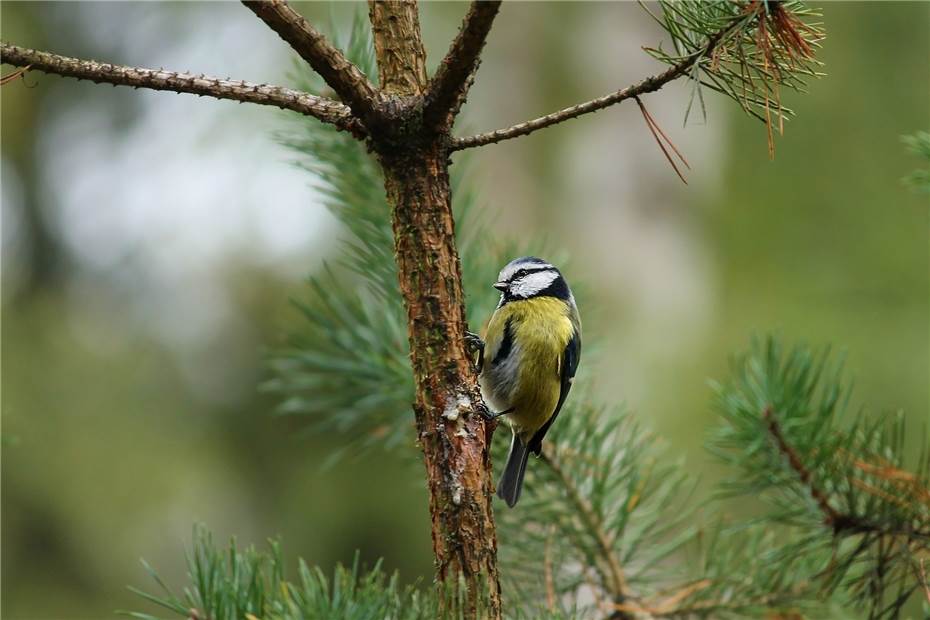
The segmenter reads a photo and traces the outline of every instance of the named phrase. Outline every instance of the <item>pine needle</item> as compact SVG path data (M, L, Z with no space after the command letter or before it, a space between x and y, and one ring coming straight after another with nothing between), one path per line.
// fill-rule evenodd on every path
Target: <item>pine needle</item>
M646 123L657 143L668 161L682 182L687 186L687 181L666 148L662 138L666 141L673 151L679 157L686 167L690 168L688 163L675 146L658 125L646 109L639 97L635 98Z

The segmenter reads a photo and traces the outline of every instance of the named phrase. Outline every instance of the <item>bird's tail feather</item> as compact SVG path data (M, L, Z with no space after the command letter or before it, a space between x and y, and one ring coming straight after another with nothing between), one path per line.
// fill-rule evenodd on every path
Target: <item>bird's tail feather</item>
M497 495L506 502L509 507L515 506L521 494L522 485L529 452L528 446L514 433L506 465L497 488Z

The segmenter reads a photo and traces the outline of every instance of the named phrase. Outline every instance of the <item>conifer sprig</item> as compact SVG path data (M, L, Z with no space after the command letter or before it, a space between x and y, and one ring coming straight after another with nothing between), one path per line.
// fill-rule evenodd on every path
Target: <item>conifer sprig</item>
M905 419L899 414L868 418L862 411L849 413L849 389L842 380L841 367L825 353L817 354L800 347L786 352L773 338L755 344L750 354L734 363L734 377L729 383L717 386L718 408L725 422L709 440L713 452L740 472L723 487L727 494L744 494L759 498L769 506L764 521L786 525L795 533L795 542L782 546L778 560L802 556L823 558L816 577L825 593L842 592L855 606L869 610L870 618L896 618L907 601L923 590L926 580L919 578L920 560L930 554L930 460L927 441L921 442L918 456L907 459ZM926 437L926 427L919 436Z
M434 620L440 616L440 597L434 589L421 589L411 585L402 585L398 573L386 574L379 561L370 570L363 569L357 554L351 566L337 565L331 575L316 567L311 568L302 559L299 563L296 580L286 580L280 544L272 539L266 552L250 547L240 551L233 539L225 549L215 545L210 533L202 526L196 526L192 548L187 556L189 585L179 595L169 588L154 569L144 562L144 567L162 591L158 595L131 588L134 592L168 612L170 616L196 620L382 620ZM159 620L158 616L140 612L122 612L139 620Z
M924 131L919 131L910 135L902 136L902 140L911 153L923 159L925 163L923 167L914 171L905 177L904 181L916 191L930 193L930 169L926 166L930 161L930 132Z
M641 589L667 570L660 565L692 535L685 524L695 510L687 508L691 484L675 462L671 462L655 447L655 440L638 426L628 413L609 410L576 400L568 402L538 462L530 464L519 509L500 512L503 573L522 602L547 599L544 586L554 591L557 604L581 607L582 611L608 613L617 605L631 602ZM538 579L544 566L549 566L549 584ZM581 603L586 593L596 603L586 610Z
M656 438L641 428L627 412L612 411L583 402L568 405L540 460L529 468L519 511L503 511L497 516L501 529L501 558L510 608L548 601L549 608L583 618L727 618L768 617L772 612L824 609L812 580L814 558L796 557L773 563L772 558L781 547L769 527L720 523L706 525L702 509L711 509L694 498L696 479L659 447Z
M696 98L703 111L704 99L701 88L706 87L730 97L737 102L746 113L766 123L770 153L774 153L773 131L783 132L783 121L794 112L782 104L781 87L804 92L807 80L822 75L818 69L823 65L813 55L825 36L817 11L796 0L781 1L771 0L660 0L661 13L657 15L646 9L671 38L673 50L665 50L662 46L645 48L649 54L666 64L675 65L685 61L693 62L688 74L694 86L685 116L686 123ZM709 48L706 41L722 32L724 33L717 44Z

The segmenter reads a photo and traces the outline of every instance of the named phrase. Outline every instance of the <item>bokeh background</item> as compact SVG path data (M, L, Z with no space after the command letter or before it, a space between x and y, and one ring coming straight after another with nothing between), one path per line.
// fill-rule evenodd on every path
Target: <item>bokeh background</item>
M106 87L33 73L2 88L2 617L7 618L104 618L118 608L141 607L125 585L150 585L137 559L143 555L175 585L184 579L182 551L195 521L247 544L280 534L290 562L299 556L324 567L351 559L357 548L367 560L382 556L409 581L431 574L427 508L422 479L397 455L376 454L321 467L339 437L302 432L300 421L272 416L277 401L261 391L268 354L300 328L300 315L287 300L305 295L303 280L337 252L338 225L274 134L289 127L283 112L181 95ZM581 367L603 400L625 403L711 484L722 473L702 451L702 435L713 421L707 380L726 375L728 356L745 349L751 334L776 330L786 338L843 349L856 386L854 404L877 412L904 409L913 422L912 446L926 439L928 408L928 217L926 199L909 191L899 179L921 163L901 146L899 136L927 127L930 108L930 4L830 2L822 7L828 35L821 55L829 75L786 102L798 111L769 162L764 128L729 101L709 96L706 122L697 115L682 127L689 88L677 83L644 101L692 164L686 187L677 180L632 104L467 155L470 179L500 238L545 239L571 257L570 280L587 288L586 339L600 350ZM502 8L460 130L496 128L607 92L653 72L658 67L640 48L661 40L657 28L635 3L511 3ZM0 10L2 40L76 56L288 84L294 58L287 46L238 3L2 3ZM443 54L465 8L460 3L427 3L422 10L425 39L433 63ZM357 4L297 4L316 22L347 26Z

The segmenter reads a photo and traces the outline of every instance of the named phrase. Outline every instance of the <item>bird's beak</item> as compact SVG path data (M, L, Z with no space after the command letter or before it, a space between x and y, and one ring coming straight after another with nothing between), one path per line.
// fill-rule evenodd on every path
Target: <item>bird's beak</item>
M493 287L503 292L507 290L509 286L510 285L506 282L497 282L493 284Z

